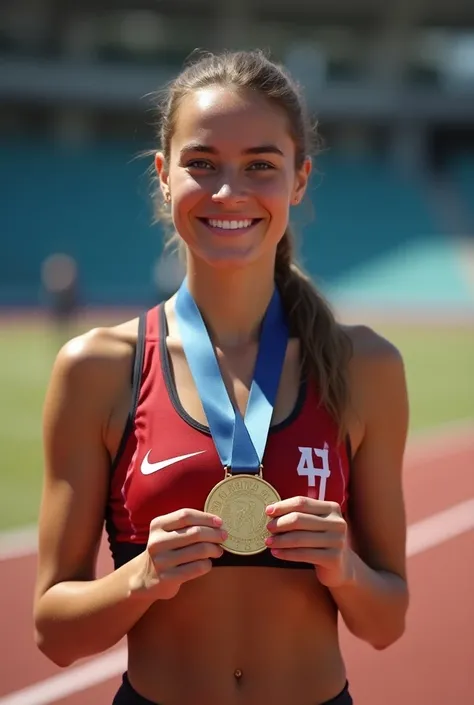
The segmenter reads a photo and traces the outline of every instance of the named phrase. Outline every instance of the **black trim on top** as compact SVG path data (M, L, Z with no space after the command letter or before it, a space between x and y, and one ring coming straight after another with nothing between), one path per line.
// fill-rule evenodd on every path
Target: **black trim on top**
M345 439L345 446L347 457L349 464L349 470L351 474L352 472L353 457L352 452L352 445L350 435L351 434L347 433Z
M225 551L219 559L210 559L214 567L261 567L287 569L294 569L305 570L314 569L314 565L306 562L299 562L283 560L274 556L268 548L261 553L250 555L238 555ZM114 564L114 568L117 569L145 551L147 547L147 543L116 542L112 539L111 547Z
M146 336L146 313L142 313L139 317L138 321L137 342L135 347L131 369L130 381L132 392L132 401L119 445L115 456L110 463L109 474L109 498L110 496L110 489L114 473L119 464L125 450L128 439L133 429L134 422L140 394L143 363L144 359ZM104 521L109 547L116 568L120 552L119 545L116 539L116 529L113 520L110 504L107 502L104 513Z
M111 477L116 469L123 455L129 436L132 431L140 394L142 371L145 351L146 333L146 313L142 313L139 317L138 321L137 342L135 349L131 375L132 401L117 452L111 463L110 470Z
M160 359L164 378L167 390L173 406L178 415L189 425L196 430L209 436L212 436L208 426L199 422L189 415L182 405L180 401L174 381L171 368L170 359L166 343L168 329L164 306L160 305L158 312L159 320L159 335ZM295 406L289 415L279 423L270 427L269 433L274 433L282 430L294 422L299 415L304 405L306 399L307 387L306 379L302 378L300 384L298 395Z

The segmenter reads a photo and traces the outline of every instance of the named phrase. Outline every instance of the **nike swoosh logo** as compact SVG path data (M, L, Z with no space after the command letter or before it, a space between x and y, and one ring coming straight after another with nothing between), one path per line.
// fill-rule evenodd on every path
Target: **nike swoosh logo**
M158 462L154 463L149 462L150 451L146 455L143 460L141 466L141 471L143 475L149 475L154 473L171 465L181 461L195 456L205 452L206 451L199 451L175 457Z

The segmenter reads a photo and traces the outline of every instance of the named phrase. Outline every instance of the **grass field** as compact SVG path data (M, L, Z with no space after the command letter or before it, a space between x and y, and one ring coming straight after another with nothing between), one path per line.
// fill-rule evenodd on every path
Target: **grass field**
M41 416L43 399L52 363L59 344L44 325L9 324L0 326L0 433L1 455L0 529L14 528L35 522L39 503L42 471ZM474 328L421 327L384 325L375 327L399 347L405 359L410 396L411 414L411 431L421 430L446 422L474 417Z

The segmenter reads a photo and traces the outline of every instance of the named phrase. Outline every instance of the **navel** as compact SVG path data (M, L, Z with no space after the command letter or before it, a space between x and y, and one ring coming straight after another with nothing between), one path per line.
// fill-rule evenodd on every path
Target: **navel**
M241 669L237 668L234 672L234 676L237 681L240 681L243 675L243 673Z

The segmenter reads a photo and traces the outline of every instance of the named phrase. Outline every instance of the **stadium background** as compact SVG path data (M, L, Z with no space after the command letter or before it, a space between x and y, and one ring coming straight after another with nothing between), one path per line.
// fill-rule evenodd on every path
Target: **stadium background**
M195 49L262 48L287 65L304 86L309 106L318 120L325 147L315 162L316 170L306 202L298 212L297 230L300 261L332 302L341 318L371 324L401 347L405 359L411 399L410 438L434 438L462 424L472 430L474 412L474 5L471 0L405 0L389 4L376 0L134 0L3 0L0 7L0 404L0 529L16 532L2 535L0 549L6 553L33 537L41 486L41 405L52 362L61 342L47 317L51 300L45 288L45 271L50 285L68 281L68 270L51 255L67 255L76 267L79 313L72 327L60 335L121 319L153 304L176 287L181 272L174 261L163 257L163 228L153 224L148 160L138 155L156 146L154 95L172 78ZM57 673L33 651L29 624L34 558L22 591L15 570L5 558L3 566L12 615L25 627L24 636L9 652L9 660L0 665L0 705L7 705L6 695ZM401 662L409 683L404 700L394 686L393 703L442 705L449 678L428 661L425 681L435 677L427 692L417 680L413 664L402 649ZM472 452L458 463L467 470L467 497L474 497ZM456 682L460 698L473 690L472 667ZM429 637L410 632L412 653L429 647ZM57 700L41 700L30 694L8 705L36 705ZM460 625L451 635L455 643L468 643ZM451 641L440 654L446 662L455 651ZM436 462L447 462L446 443ZM421 497L408 498L409 514ZM56 261L54 278L44 264ZM468 620L467 605L459 598L458 604ZM374 668L373 656L365 656L367 669ZM425 598L431 589L421 583L420 594ZM32 666L25 669L25 649Z

